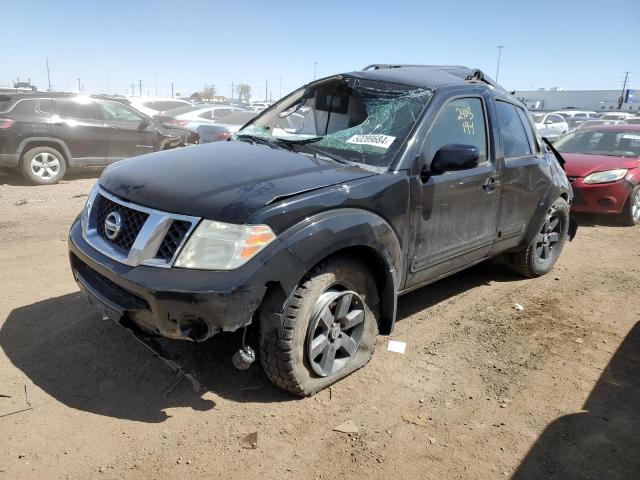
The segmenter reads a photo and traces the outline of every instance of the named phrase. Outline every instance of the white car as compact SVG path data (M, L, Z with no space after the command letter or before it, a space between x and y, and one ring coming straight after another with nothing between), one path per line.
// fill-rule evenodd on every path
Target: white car
M607 120L626 120L635 116L636 115L632 113L622 112L610 112L612 113L607 113L601 116L600 119Z
M128 97L127 99L132 107L141 112L151 117L163 111L174 109L179 107L192 106L191 102L184 100L175 98L155 97Z
M250 109L254 111L258 111L259 112L264 110L270 107L272 105L268 102L252 102L250 105Z
M540 133L542 137L545 137L551 140L559 138L560 136L569 131L569 126L566 120L560 115L556 113L532 113L533 121L534 119L535 126Z
M569 109L561 110L552 112L553 114L557 114L563 117L563 118L582 117L586 119L596 119L598 114L594 111L589 111Z

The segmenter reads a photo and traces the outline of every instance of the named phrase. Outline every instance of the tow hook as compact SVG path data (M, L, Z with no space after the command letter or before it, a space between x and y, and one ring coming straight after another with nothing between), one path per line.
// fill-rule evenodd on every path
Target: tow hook
M245 341L247 329L246 326L243 331L242 340L242 345L240 349L233 355L232 360L233 364L235 368L241 371L247 370L256 360L256 355L254 351L250 345L246 345Z

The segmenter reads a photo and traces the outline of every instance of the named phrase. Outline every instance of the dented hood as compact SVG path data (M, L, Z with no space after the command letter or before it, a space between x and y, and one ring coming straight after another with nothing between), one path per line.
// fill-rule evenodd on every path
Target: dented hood
M236 141L229 141L159 152L117 162L104 171L99 182L104 189L128 201L159 210L233 223L244 223L252 212L279 199L300 193L350 181L374 174L367 170L264 145L259 145Z

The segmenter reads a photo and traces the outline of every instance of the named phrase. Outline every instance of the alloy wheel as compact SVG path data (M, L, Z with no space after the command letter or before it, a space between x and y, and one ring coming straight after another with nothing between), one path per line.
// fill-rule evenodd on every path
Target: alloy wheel
M547 261L551 256L555 254L555 250L559 242L562 225L559 217L555 213L551 213L546 219L541 230L537 235L535 241L535 250L536 258L543 261Z
M55 177L60 171L60 160L53 154L46 152L42 152L35 155L31 160L30 167L33 174L41 178L46 178L44 179Z
M631 212L633 219L636 223L640 220L640 189L638 189L635 194L635 196L631 201Z
M364 302L356 292L347 290L339 291L335 287L320 295L316 303L307 335L307 357L311 366L315 373L323 377L333 374L344 368L352 357L356 354L362 338L365 322Z

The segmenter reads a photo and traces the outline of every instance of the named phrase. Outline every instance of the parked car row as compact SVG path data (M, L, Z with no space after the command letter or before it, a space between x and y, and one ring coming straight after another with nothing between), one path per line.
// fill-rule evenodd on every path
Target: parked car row
M168 129L147 115L131 107L127 102L108 97L44 93L0 94L0 168L18 170L33 184L53 184L62 179L67 168L84 167L103 167L118 160L161 150L197 143L197 135L187 130Z

